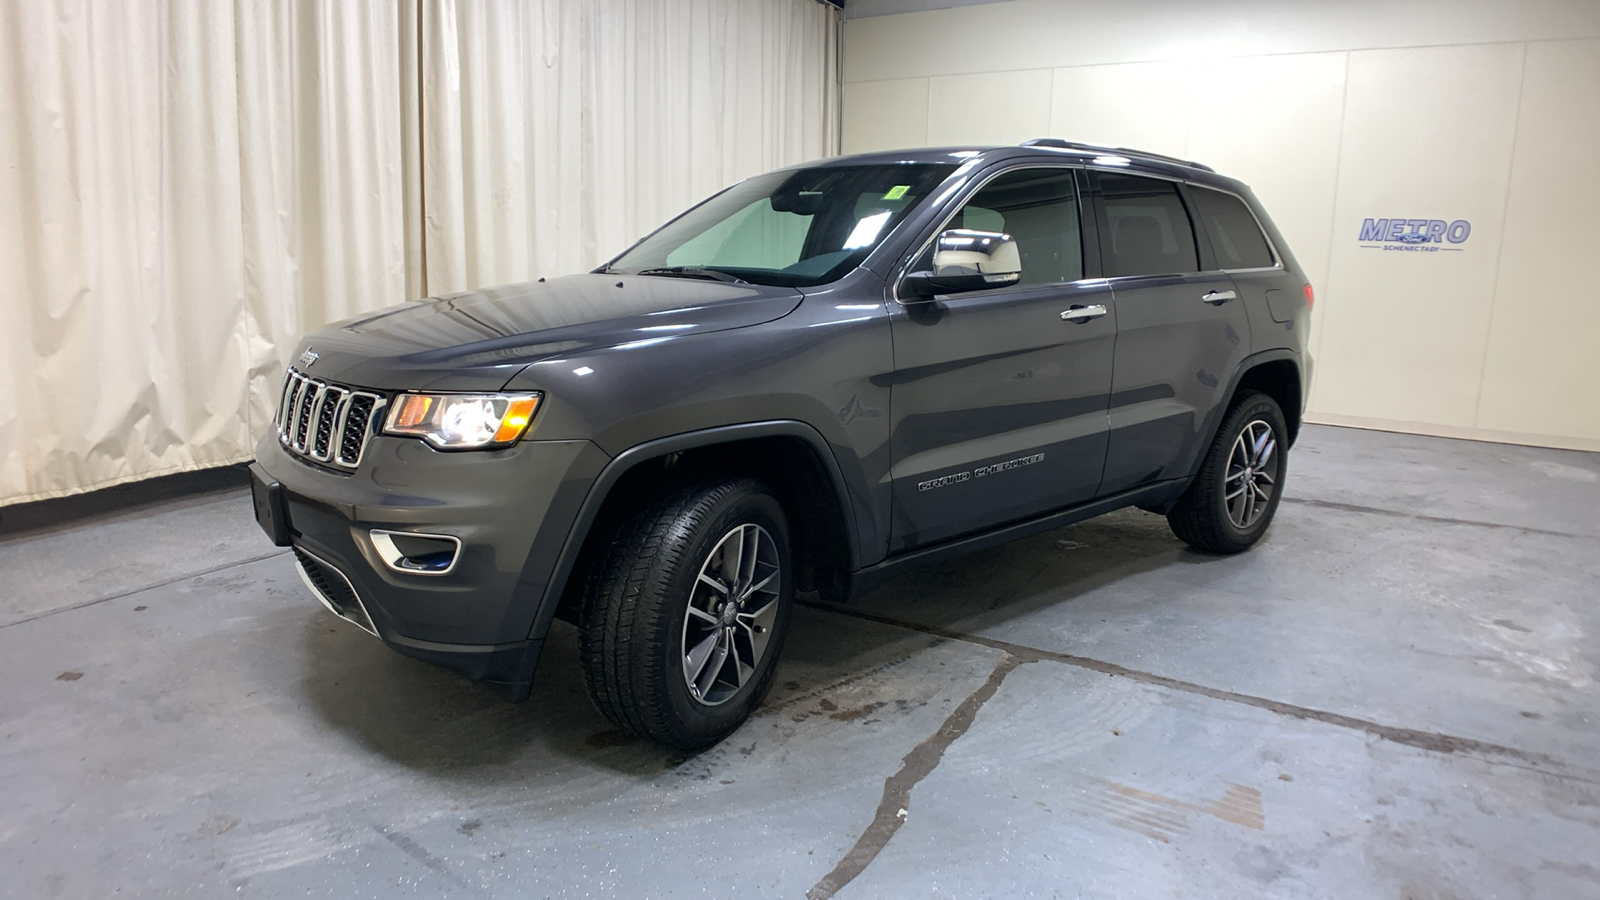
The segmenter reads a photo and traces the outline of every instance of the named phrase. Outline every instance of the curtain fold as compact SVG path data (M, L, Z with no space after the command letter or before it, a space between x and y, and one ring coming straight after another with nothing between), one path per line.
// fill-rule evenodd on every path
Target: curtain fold
M142 4L65 0L0 0L0 494L0 505L68 494L142 477L245 460L271 417L286 356L299 335L324 323L417 297L590 268L691 203L741 177L834 152L837 22L816 0L287 0L151 0Z
M792 163L830 155L835 147L835 13L813 0L651 0L647 2L577 3L566 0L421 0L424 8L423 79L425 240L429 293L443 293L593 267L689 205L741 178Z

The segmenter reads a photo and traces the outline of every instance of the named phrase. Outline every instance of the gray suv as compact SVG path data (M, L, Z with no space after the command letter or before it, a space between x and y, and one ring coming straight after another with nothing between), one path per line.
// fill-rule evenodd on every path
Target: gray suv
M527 698L542 644L556 617L578 625L588 689L598 708L617 725L678 748L704 747L731 733L758 705L771 682L797 590L840 603L905 569L1131 506L1166 515L1178 538L1207 553L1241 552L1263 537L1282 494L1286 455L1299 427L1310 370L1306 344L1312 288L1248 186L1201 165L1148 153L1041 138L1018 147L922 149L844 157L746 179L692 208L594 272L413 302L319 329L296 349L274 424L251 467L256 518L277 545L291 547L306 585L330 609L404 654L450 667L516 700Z

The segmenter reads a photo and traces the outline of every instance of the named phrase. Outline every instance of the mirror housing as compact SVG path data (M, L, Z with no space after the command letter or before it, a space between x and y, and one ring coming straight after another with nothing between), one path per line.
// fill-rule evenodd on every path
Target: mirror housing
M1015 284L1021 277L1020 253L1012 236L1004 233L964 229L951 229L940 234L934 243L933 270L909 273L901 280L905 291L918 299L930 299L937 295L990 289Z

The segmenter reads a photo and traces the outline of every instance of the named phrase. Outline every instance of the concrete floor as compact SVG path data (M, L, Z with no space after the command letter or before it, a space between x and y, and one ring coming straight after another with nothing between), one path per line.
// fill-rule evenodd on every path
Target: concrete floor
M400 657L322 610L252 523L244 492L209 494L76 526L0 540L0 889L4 897L805 897L1329 897L1333 898L1600 897L1600 456L1311 426L1292 455L1289 492L1267 541L1250 554L1220 560L1186 552L1155 515L1126 511L901 578L847 611L803 608L766 709L720 747L685 759L614 732L583 697L572 629L557 626L530 704L507 706L452 675Z

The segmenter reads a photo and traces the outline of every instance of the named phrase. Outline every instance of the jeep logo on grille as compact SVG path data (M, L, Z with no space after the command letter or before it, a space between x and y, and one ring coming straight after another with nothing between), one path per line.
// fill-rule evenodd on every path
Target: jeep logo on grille
M309 347L298 358L299 364L303 367L309 367L315 363L321 356Z

